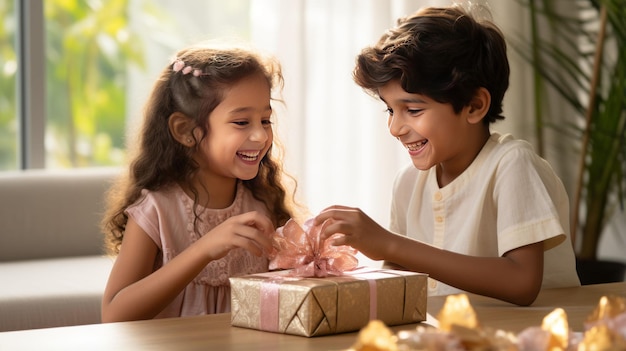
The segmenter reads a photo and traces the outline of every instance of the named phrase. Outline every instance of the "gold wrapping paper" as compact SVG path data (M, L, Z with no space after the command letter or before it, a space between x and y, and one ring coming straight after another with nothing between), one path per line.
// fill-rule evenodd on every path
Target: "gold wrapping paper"
M359 330L372 319L378 319L389 325L414 323L426 320L427 274L393 270L366 269L347 272L344 276L320 278L295 278L289 276L289 271L262 273L230 278L231 288L231 325L267 331L311 337ZM276 295L267 294L268 289Z

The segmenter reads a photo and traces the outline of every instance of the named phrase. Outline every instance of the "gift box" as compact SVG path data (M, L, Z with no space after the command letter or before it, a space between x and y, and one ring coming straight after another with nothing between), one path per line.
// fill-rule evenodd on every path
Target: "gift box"
M339 276L332 276L321 278L305 278L291 276L290 270L255 274L230 278L231 290L231 325L266 331L311 337L359 330L371 320L378 319L389 325L416 323L426 320L427 282L427 274L395 270L383 270L366 268L347 272Z

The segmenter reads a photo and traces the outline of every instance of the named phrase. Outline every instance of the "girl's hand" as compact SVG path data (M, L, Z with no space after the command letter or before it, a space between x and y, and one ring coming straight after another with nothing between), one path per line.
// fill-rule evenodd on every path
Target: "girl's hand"
M332 245L348 245L353 247L365 255L374 260L381 260L386 258L390 239L395 235L385 229L373 220L359 209L350 207L335 205L325 209L315 217L315 224L320 226L324 221L329 220L321 234L322 240L334 235L336 236L332 240Z
M243 248L255 255L260 256L271 251L272 247L271 239L271 235L274 231L274 227L270 219L266 216L256 211L246 213L231 217L204 235L200 240L206 253L212 261L223 257L234 248Z
M104 293L102 308L102 320L106 322L135 320L153 318L169 304L202 270L211 261L223 257L233 248L243 248L258 256L272 249L270 235L274 230L271 220L259 212L248 212L228 219L207 233L199 240L154 272L154 261L157 256L159 248L149 236L132 218L128 221L122 249L115 262Z

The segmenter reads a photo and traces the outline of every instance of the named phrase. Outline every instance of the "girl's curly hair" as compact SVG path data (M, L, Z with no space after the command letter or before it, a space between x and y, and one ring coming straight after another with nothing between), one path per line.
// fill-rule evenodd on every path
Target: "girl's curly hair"
M177 66L171 64L164 68L154 86L146 105L139 135L137 150L131 150L134 154L127 173L109 191L107 199L107 210L101 224L105 237L105 247L108 253L115 255L119 252L128 219L125 209L140 199L142 190L156 191L175 183L190 183L198 167L192 156L194 150L178 143L171 134L168 125L168 117L175 112L181 112L195 120L196 125L203 135L207 134L207 117L223 100L225 91L243 78L260 74L266 78L272 91L283 89L283 79L280 65L277 60L243 48L223 48L203 46L193 46L176 53L176 60L194 69L193 74L182 74ZM256 178L241 181L251 191L254 197L265 204L276 227L283 225L292 215L293 194L288 200L281 163L272 154L272 150L280 147L276 140L261 161ZM191 191L194 195L194 203L198 202L198 190L192 187ZM292 184L295 192L295 179Z

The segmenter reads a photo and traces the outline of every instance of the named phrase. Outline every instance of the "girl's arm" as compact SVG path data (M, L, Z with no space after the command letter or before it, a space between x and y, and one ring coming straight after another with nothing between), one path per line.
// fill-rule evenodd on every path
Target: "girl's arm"
M208 262L203 253L199 252L198 245L193 245L158 270L153 273L153 268L158 249L155 242L130 218L127 223L121 250L114 264L104 293L102 305L102 322L109 322L148 319L152 318L165 308L203 268Z
M168 305L200 272L210 261L224 257L232 248L241 247L259 256L272 248L268 233L273 229L271 221L266 217L256 212L251 212L230 218L212 230L210 235L205 235L158 270L153 272L153 266L159 249L145 231L132 219L128 220L121 249L112 269L104 294L102 304L102 322L108 322L149 319L154 317Z
M370 258L376 260L385 260L386 264L392 263L412 271L427 273L432 278L465 291L492 297L520 305L529 305L534 301L541 287L543 272L543 242L525 246L509 251L502 257L478 257L461 254L436 248L405 236L395 234L386 230L358 209L338 206L333 206L316 216L316 225L330 218L331 222L324 229L323 237L327 237L335 233L345 234L334 240L335 245L351 245Z

